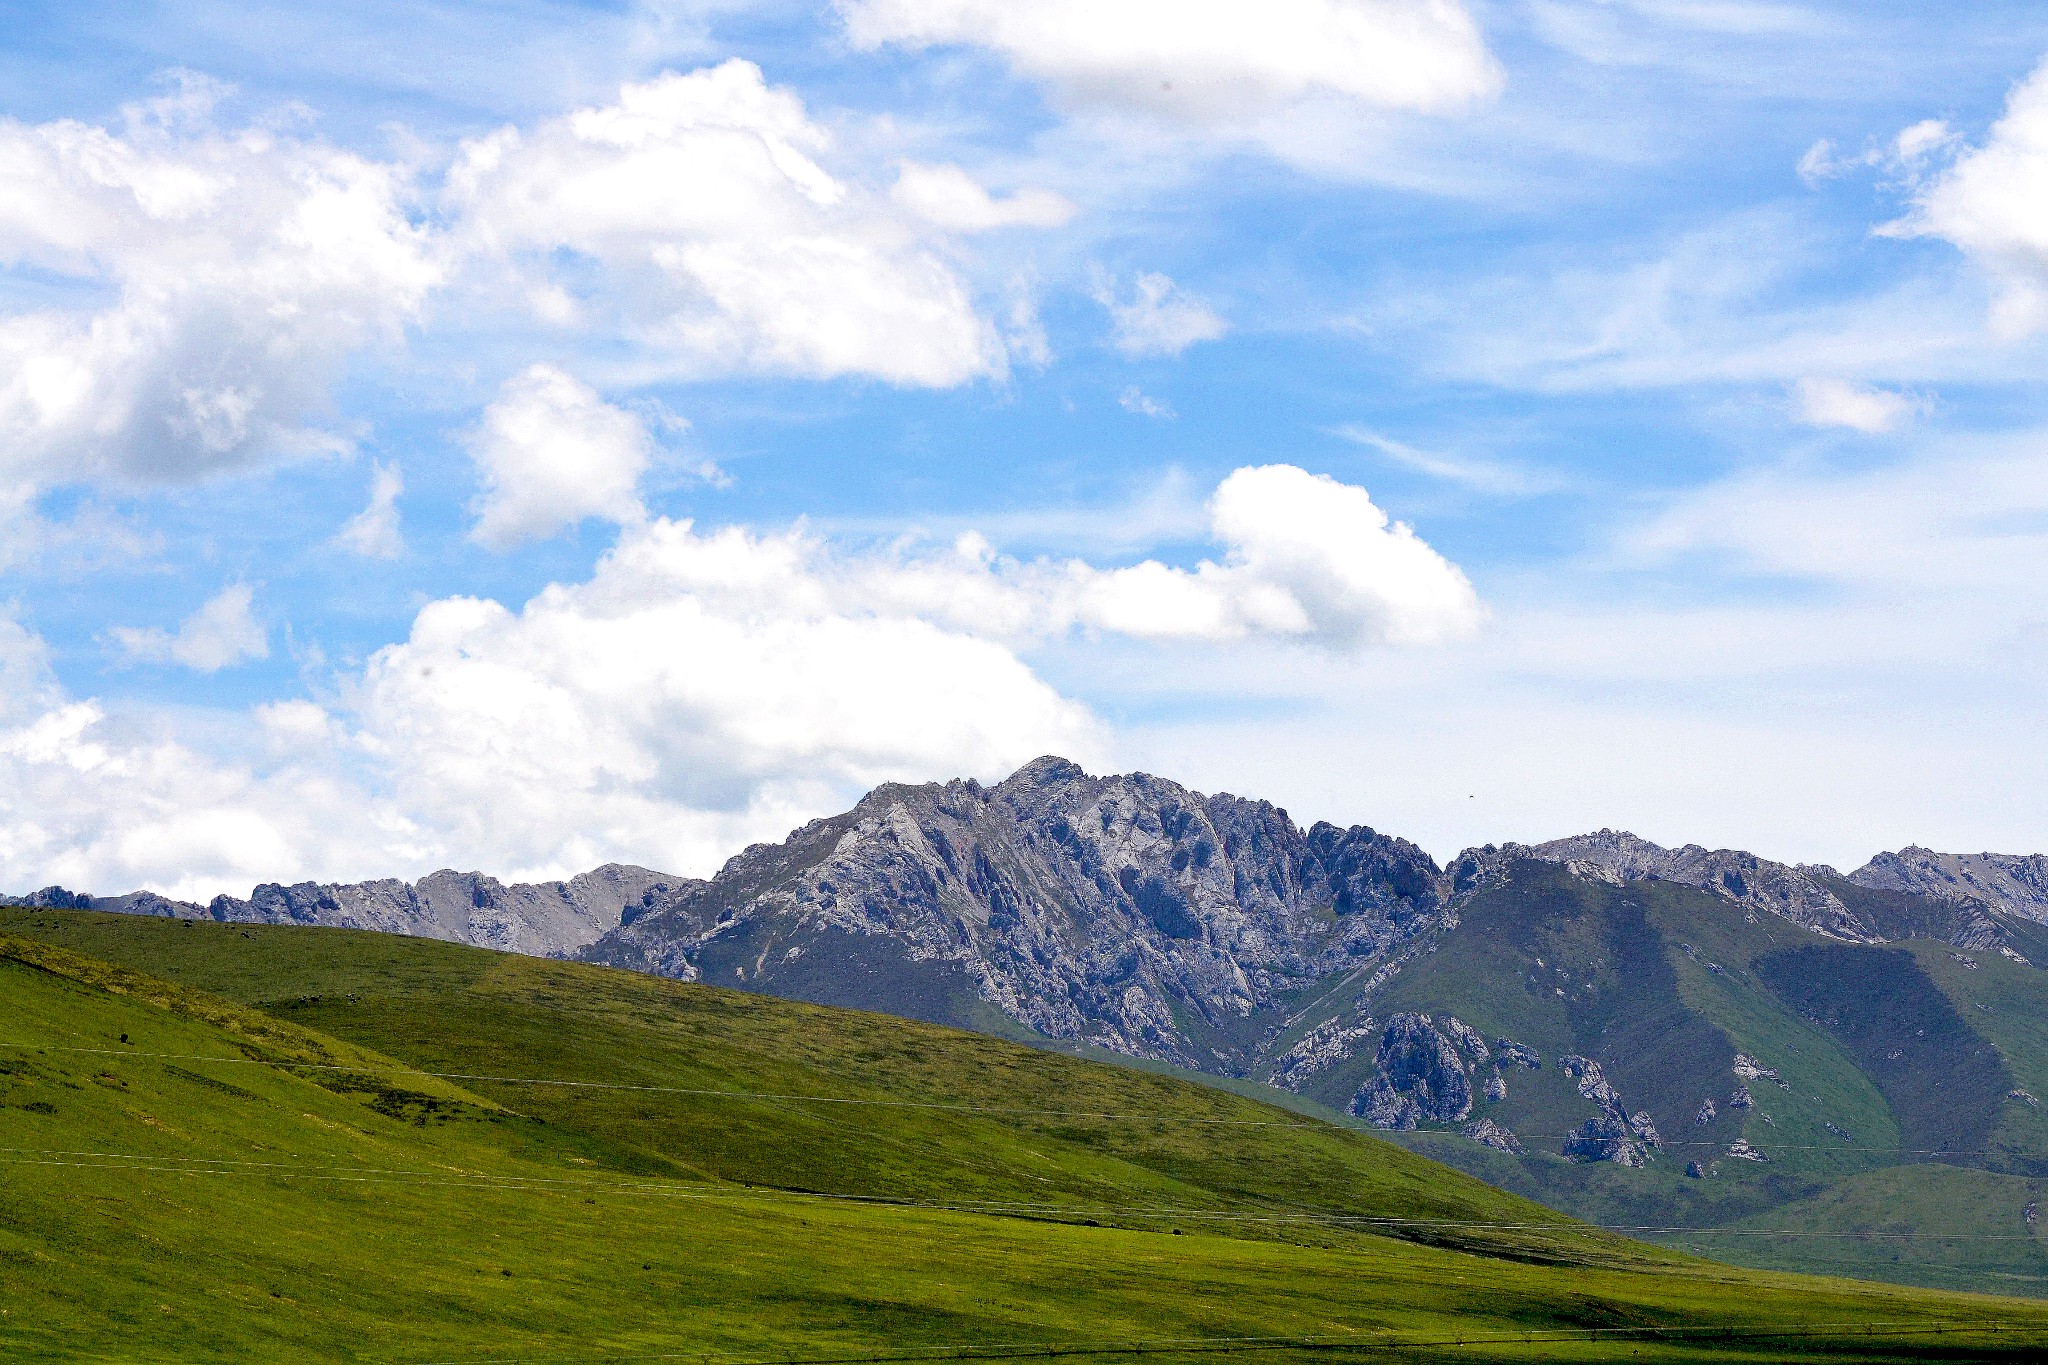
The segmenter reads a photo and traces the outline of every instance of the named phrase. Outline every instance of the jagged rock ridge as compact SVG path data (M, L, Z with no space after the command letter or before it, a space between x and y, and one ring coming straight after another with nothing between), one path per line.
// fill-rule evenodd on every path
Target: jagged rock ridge
M540 956L566 955L594 941L652 894L691 883L630 865L609 864L563 882L506 885L485 875L441 870L412 884L389 878L353 884L259 884L247 900L223 895L204 906L145 891L101 898L52 886L10 902L38 907L95 909L134 914L243 923L304 924L406 934Z
M1879 854L1847 879L1866 888L1911 894L1947 902L1977 903L2038 922L2048 923L2048 856L1983 853L1966 855L1945 854L1917 846L1909 846L1896 852Z
M879 788L846 814L806 826L781 845L757 845L735 858L713 881L663 893L583 954L591 960L731 985L794 990L819 942L886 941L893 962L877 971L910 972L926 983L958 982L971 995L1038 1033L1235 1074L1246 1068L1257 1040L1241 1036L1244 1022L1302 988L1377 957L1443 914L1448 885L1432 859L1415 845L1365 828L1299 827L1279 807L1226 794L1207 797L1150 774L1092 777L1071 762L1049 756L990 788L972 781Z
M1847 942L1882 943L1905 937L1933 937L1967 948L1997 948L2007 937L1987 911L1996 910L2048 923L2048 858L2001 855L1941 855L1918 847L1882 855L1846 877L1827 865L1778 863L1741 850L1710 850L1695 844L1670 850L1626 831L1602 830L1534 845L1510 844L1466 850L1446 870L1460 892L1475 888L1518 857L1563 864L1576 875L1618 886L1653 878L1693 886L1756 911L1775 915L1826 936ZM1887 895L1911 896L1909 904L1887 899Z

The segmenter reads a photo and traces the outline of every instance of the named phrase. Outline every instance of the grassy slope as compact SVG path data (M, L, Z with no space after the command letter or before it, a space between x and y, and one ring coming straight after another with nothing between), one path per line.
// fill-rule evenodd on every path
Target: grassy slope
M1702 1338L1503 1341L1458 1352L1458 1359L1785 1359L1785 1339L1725 1336L1725 1329L1842 1333L1848 1358L2016 1358L2048 1343L2048 1311L2026 1304L1782 1278L1673 1260L1569 1226L1381 1143L1210 1090L925 1027L424 942L318 930L263 930L70 914L0 912L0 946L0 1310L0 1354L9 1359L533 1359L676 1351L837 1356L888 1347L1277 1335L1360 1342L1654 1325L1706 1329ZM1539 1223L1509 1249L1562 1264L1504 1259L1316 1223L1248 1223L1214 1215L1138 1216L1135 1205L1224 1212L1308 1206ZM432 1079L382 1069L380 1054L433 1069L1148 1116L1144 1121L785 1102ZM933 1205L1018 1197L1056 1206L1029 1217L803 1197L787 1186L909 1195ZM1954 1327L1948 1335L1854 1341L1856 1330L1885 1322ZM220 994L203 995L48 946L55 940Z

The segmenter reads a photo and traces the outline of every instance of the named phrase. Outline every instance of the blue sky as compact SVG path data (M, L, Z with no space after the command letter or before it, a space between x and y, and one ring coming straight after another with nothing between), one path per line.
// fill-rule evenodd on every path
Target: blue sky
M442 865L551 877L614 858L692 874L888 779L993 778L1048 748L1409 835L1435 852L1603 826L1848 866L1899 844L2031 852L2046 845L2042 700L2048 505L2039 376L2048 305L2048 20L2035 9L1670 0L1001 4L989 0L692 4L7 6L0 60L0 604L0 885L244 893L255 880L417 875Z

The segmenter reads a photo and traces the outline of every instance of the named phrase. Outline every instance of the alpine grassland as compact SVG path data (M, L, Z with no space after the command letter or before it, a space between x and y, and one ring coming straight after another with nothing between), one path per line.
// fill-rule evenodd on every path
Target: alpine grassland
M926 1024L429 941L325 929L245 926L76 912L5 910L0 921L0 1356L11 1361L365 1361L403 1365L630 1360L761 1362L1039 1358L1462 1360L2025 1360L2048 1352L2048 1304L1728 1267L1579 1223L1370 1135L1221 1089ZM1854 1197L1886 1200L1881 1170Z

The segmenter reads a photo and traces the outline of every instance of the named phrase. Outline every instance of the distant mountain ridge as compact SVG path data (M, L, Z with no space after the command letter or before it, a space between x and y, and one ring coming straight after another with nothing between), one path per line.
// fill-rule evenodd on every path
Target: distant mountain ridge
M630 865L609 864L563 882L506 885L483 874L438 871L414 883L388 878L353 884L259 884L248 899L219 895L206 905L175 900L147 891L101 897L53 886L6 902L34 907L93 909L143 915L247 923L319 925L412 935L540 956L563 956L590 943L620 922L626 909L654 891L677 885L680 880Z
M1100 1042L1142 1052L1160 1035L1159 1000L1123 1006L1103 995L1101 963L1082 967L1075 981L1052 982L1044 970L1052 921L1021 913L1044 897L1072 922L1099 917L1092 954L1133 925L1152 943L1139 977L1231 1008L1395 943L1425 918L1447 912L1517 858L1560 863L1577 875L1619 886L1652 879L1687 885L1843 941L1874 943L1929 936L1970 949L1995 948L2004 938L1997 914L2048 924L2048 855L1946 854L1916 846L1878 855L1846 877L1827 865L1781 864L1742 850L1664 847L1624 831L1606 829L1547 842L1469 848L1442 867L1412 843L1363 826L1295 828L1284 809L1227 794L1204 795L1148 773L1091 777L1069 761L1048 755L988 789L971 781L879 787L849 811L796 829L783 844L751 846L708 881L612 863L564 881L507 885L478 872L439 871L411 884L392 878L349 884L260 884L247 899L220 895L204 906L145 891L103 897L50 886L9 903L251 923L307 923L418 935L543 956L577 955L688 978L696 957L746 919L742 905L802 912L820 926L854 934L907 936L920 960L954 962L974 977L985 998L1028 1027L1081 1037L1091 1013L1109 1022ZM877 865L864 865L838 844L853 832L894 845ZM964 915L973 952L955 930L918 917L948 907ZM949 828L994 861L962 870ZM1017 877L989 876L1003 858L1024 859ZM1101 830L1082 830L1070 818L1086 803ZM992 821L1010 826L982 849Z
M782 845L755 845L710 880L655 893L582 957L677 977L815 997L861 984L834 978L833 963L857 959L876 992L857 1002L888 1009L888 998L923 1002L914 1012L944 1022L973 1022L983 1002L1030 1030L1212 1070L1234 1057L1216 1030L1406 937L1416 923L1442 912L1451 885L1421 848L1363 827L1300 829L1270 802L1198 794L1150 774L1093 778L1065 759L1041 758L992 788L969 780L921 787L883 786L845 814L805 826Z
M1353 975L1385 981L1433 934L1456 929L1461 907L1525 860L1562 866L1573 876L1617 888L1653 881L1683 886L1833 941L1868 945L1927 938L1979 952L2010 945L2013 920L2048 922L2048 877L2026 880L2044 861L2009 857L1956 870L1914 850L1882 856L1846 878L1827 866L1780 864L1740 850L1670 849L1612 829L1539 844L1471 848L1441 867L1413 843L1365 827L1299 826L1270 802L1198 793L1148 773L1094 777L1064 759L1046 757L990 788L971 781L878 788L850 810L739 854L715 878L652 891L581 957L660 974L986 1027L990 1010L1033 1032L1233 1075L1262 1075L1280 1062L1272 1044L1319 989L1351 989Z

